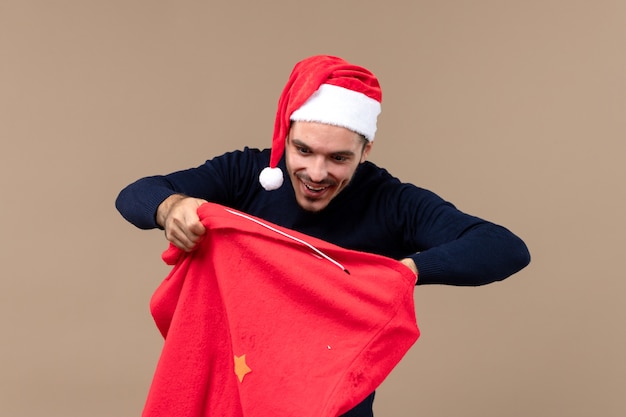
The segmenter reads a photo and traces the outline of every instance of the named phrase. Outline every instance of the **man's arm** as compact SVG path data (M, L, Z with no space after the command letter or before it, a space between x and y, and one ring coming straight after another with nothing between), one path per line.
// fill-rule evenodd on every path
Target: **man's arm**
M242 151L230 152L214 158L197 167L174 172L166 175L156 175L142 178L130 184L121 190L116 200L116 208L125 219L137 227L143 229L165 228L164 219L157 220L157 212L161 204L170 197L176 194L191 196L208 201L229 206L237 204L241 192L247 190L252 186L258 186L258 172L267 165L269 157L269 151L264 152L254 149L246 149ZM179 198L174 198L165 204L162 208L168 208Z
M419 272L419 284L442 284L466 286L476 286L502 280L524 268L530 261L530 254L525 244L520 238L504 227L460 211L453 205L430 191L408 185L399 188L397 216L386 216L386 221L393 223L389 228L404 231L404 242L418 253L409 256Z
M420 272L420 284L441 284L465 286L474 286L483 285L504 279L524 268L530 261L530 254L524 242L517 236L504 227L488 222L483 222L464 232L456 238L447 242L431 247L411 256Z

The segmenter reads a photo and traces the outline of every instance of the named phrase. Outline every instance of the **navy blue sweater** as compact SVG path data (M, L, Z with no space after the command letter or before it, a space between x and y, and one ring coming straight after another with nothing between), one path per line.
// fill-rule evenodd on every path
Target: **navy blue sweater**
M269 150L245 149L241 151L231 152L208 161L201 166L163 176L146 177L131 184L120 192L115 206L129 222L142 229L157 228L156 211L159 204L171 194L180 193L231 207L274 223L327 241L345 248L374 253L397 259L412 257L419 271L418 284L443 284L465 286L477 286L504 279L526 266L531 259L525 243L506 228L464 213L432 192L400 181L385 170L369 162L361 163L350 184L332 200L326 208L319 212L308 212L298 207L288 174L282 187L274 191L265 191L258 182L259 172L269 164ZM279 165L286 172L284 160Z
M526 266L531 258L524 242L505 228L464 213L432 192L400 181L372 163L366 162L359 166L350 184L342 191L320 212L307 212L298 206L288 174L282 187L274 191L265 191L257 179L261 170L269 164L269 150L245 149L241 151L231 152L215 158L198 167L162 176L146 177L131 184L121 191L116 201L116 207L129 222L142 229L157 228L156 212L160 203L175 192L231 207L274 223L324 240L345 248L374 253L397 259L412 257L419 271L418 284L443 284L463 286L477 286L504 279ZM372 408L374 393L345 415L345 417L368 417L373 415ZM286 173L284 159L279 166Z

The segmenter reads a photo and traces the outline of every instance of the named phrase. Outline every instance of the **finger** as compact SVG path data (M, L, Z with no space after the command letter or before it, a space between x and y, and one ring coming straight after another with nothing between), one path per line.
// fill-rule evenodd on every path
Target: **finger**
M180 242L181 248L187 251L190 251L194 249L202 239L206 233L206 229L202 223L198 222L191 225L185 225L179 228L176 234L177 241Z
M195 248L196 244L196 243L187 239L184 235L180 235L184 237L180 237L174 236L169 239L169 240L173 245L182 250L186 252L190 252L191 251Z
M177 228L181 235L177 236L188 246L192 246L196 244L204 233L205 229L203 225L198 221L191 221L193 222L178 224Z
M198 238L204 235L206 231L206 229L204 225L198 220L189 225L189 231L192 235L197 236ZM188 237L193 238L193 236ZM197 242L197 239L193 239L196 240Z
M168 223L165 229L165 233L166 239L172 243L175 246L184 251L190 251L195 245L195 243L189 239L184 231L177 222L173 221L173 222Z

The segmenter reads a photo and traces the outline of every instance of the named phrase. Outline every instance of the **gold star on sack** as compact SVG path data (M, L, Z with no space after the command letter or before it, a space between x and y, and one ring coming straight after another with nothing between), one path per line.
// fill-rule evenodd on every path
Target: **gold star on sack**
M240 382L242 382L245 375L253 371L248 367L248 366L246 362L246 356L245 354L241 356L234 355L234 370Z

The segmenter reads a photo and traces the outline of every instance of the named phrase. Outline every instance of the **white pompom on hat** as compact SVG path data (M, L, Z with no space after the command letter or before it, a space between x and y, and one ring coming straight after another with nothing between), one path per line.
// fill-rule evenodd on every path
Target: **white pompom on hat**
M284 152L285 142L291 121L318 122L343 127L363 135L370 142L374 140L377 118L381 111L382 92L377 78L367 69L349 63L338 57L323 55L316 55L303 60L296 64L279 99L275 122L269 166L262 170L258 180L266 190L279 189L283 182L283 173L277 166Z

